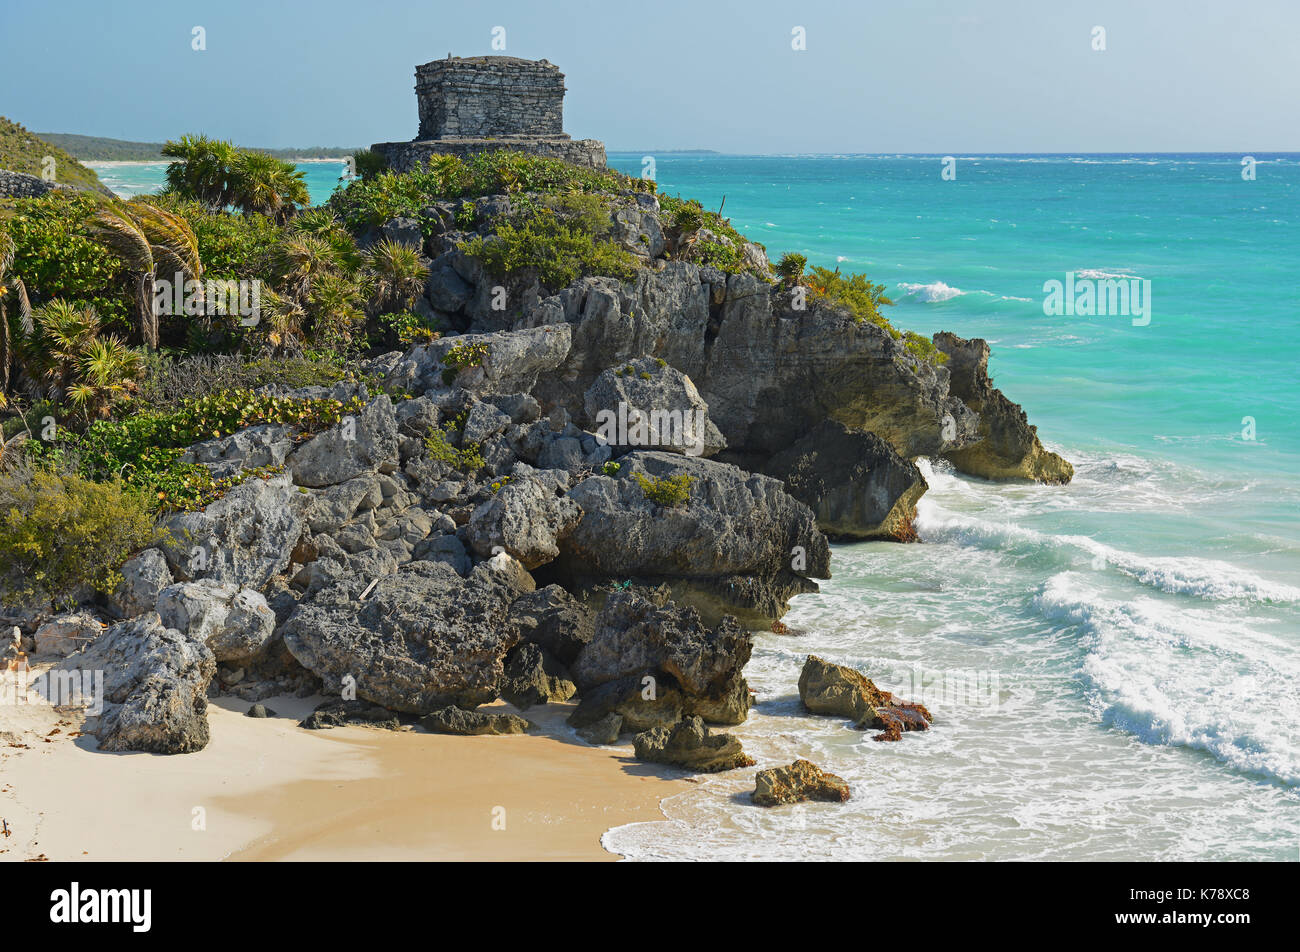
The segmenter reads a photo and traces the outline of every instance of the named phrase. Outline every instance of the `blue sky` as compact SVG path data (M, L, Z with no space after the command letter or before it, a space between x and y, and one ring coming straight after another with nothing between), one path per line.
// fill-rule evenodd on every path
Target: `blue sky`
M442 56L490 54L493 27L504 26L507 54L556 62L567 75L566 129L573 136L601 138L613 149L709 148L732 152L913 152L1300 151L1300 2L1293 0L912 0L627 2L579 0L314 0L64 0L52 3L4 1L0 21L0 112L32 129L155 141L195 131L262 146L359 145L414 137L413 66ZM206 51L191 49L193 26L206 29ZM806 29L806 51L790 48L795 26ZM1106 50L1092 49L1095 26L1105 27Z

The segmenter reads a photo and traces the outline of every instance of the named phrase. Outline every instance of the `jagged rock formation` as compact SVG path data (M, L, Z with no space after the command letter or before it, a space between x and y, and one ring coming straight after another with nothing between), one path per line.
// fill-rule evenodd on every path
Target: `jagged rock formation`
M801 672L799 683L799 694L804 706L812 713L848 717L859 729L876 728L883 731L872 740L900 741L903 731L928 730L933 718L922 704L901 701L890 693L879 689L872 681L854 669L830 663L816 656L809 655Z
M798 759L788 766L762 770L756 775L753 801L758 805L766 807L797 803L809 800L832 802L846 802L850 796L849 786L838 776L823 771L807 760Z
M690 716L671 727L657 727L636 735L634 747L638 759L682 767L697 772L717 772L754 765L754 760L745 754L739 740L732 735L711 733L699 717Z
M1046 483L1067 483L1073 478L1073 466L1060 456L1044 449L1037 435L1037 427L1030 425L1024 411L993 386L987 371L989 348L987 342L978 338L966 340L946 331L934 336L935 345L950 357L951 390L979 415L978 429L981 439L971 445L947 449L943 455L963 472L991 479L1030 479Z

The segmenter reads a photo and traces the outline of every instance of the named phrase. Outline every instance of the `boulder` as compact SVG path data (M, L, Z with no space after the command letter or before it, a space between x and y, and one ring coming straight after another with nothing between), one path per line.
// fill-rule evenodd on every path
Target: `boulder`
M34 682L36 691L49 699L52 691L63 692L59 685L64 678L80 676L84 697L87 678L102 676L102 709L92 731L100 743L100 749L113 751L134 750L168 754L193 752L205 747L209 739L206 693L217 665L208 646L164 625L156 612L149 612L112 626L82 652L64 660Z
M287 464L296 485L317 488L339 484L366 473L395 471L400 464L397 440L397 426L391 401L385 393L375 398L356 416L347 418L333 428L316 435L296 450L289 458Z
M838 421L826 420L789 448L775 455L763 466L763 472L783 481L788 494L812 508L819 526L830 538L850 540L884 538L907 542L916 538L912 527L917 501L928 487L916 465L900 456L889 443L874 434L850 429Z
M529 723L523 718L509 713L491 713L467 710L454 706L448 706L432 712L421 719L420 723L428 732L460 735L511 734L527 733Z
M275 615L261 594L251 589L238 589L234 584L221 584L209 578L195 582L181 582L167 587L159 595L157 610L164 624L208 645L218 662L247 660L259 654L271 639L276 622Z
M522 636L526 641L536 644L563 664L572 665L581 651L594 638L595 612L560 586L554 584L522 596L511 605L511 617L519 624Z
M567 701L576 693L577 689L564 666L537 645L526 642L515 647L507 657L500 695L522 711L535 705Z
M455 371L449 375L455 387L480 394L532 393L540 375L554 371L564 360L571 344L571 332L567 323L484 334L456 335L415 347L389 370L388 382L414 393L445 389L448 385L443 371ZM443 360L455 348L460 355L483 350L482 359L470 366L452 367Z
M755 779L756 786L752 796L756 804L767 807L806 801L845 802L851 797L848 785L839 777L823 771L807 760L798 759L788 766L765 769L758 772Z
M129 559L121 568L122 581L117 585L109 602L110 608L118 618L130 618L154 609L160 592L174 581L162 550L155 548L146 549Z
M292 426L263 424L241 430L229 436L192 445L180 457L182 462L203 464L217 478L228 478L244 470L283 465L294 446Z
M695 607L678 608L663 591L649 595L631 590L613 592L597 617L592 641L583 649L572 669L575 682L584 690L643 671L667 674L681 692L685 709L715 722L733 724L743 722L748 712L750 695L742 673L752 651L752 636L728 616L712 631L704 626Z
M799 683L800 699L811 713L848 717L859 728L875 728L883 731L872 739L878 741L898 741L903 731L928 730L933 719L929 711L921 704L902 701L889 692L880 690L872 681L854 669L828 662L816 656L809 655L801 672Z
M42 624L34 632L34 653L38 655L56 655L60 657L67 657L95 640L104 631L104 627L94 615L88 612L73 612L56 616Z
M585 727L577 728L576 732L579 737L591 744L597 746L602 746L616 743L622 730L622 716L611 712L595 722Z
M655 449L695 456L712 456L726 447L726 441L708 415L709 409L691 379L659 358L640 357L607 369L599 375L584 395L584 409L588 426L607 444L620 449Z
M506 654L520 641L519 628L510 621L509 606L521 593L522 580L507 567L477 566L466 579L444 562L414 561L379 579L364 601L359 599L371 578L340 575L313 597L300 604L282 628L284 645L304 667L321 677L327 692L340 693L345 677L354 680L357 696L397 711L423 714L451 703L468 708L497 699Z
M303 528L302 514L307 501L285 474L268 479L250 479L228 490L225 495L199 512L179 513L168 520L169 541L162 547L170 568L177 578L189 580L204 578L260 590L273 577L286 569Z
M731 734L712 734L699 717L689 717L671 727L657 727L639 734L634 739L635 756L640 760L674 765L698 772L716 772L751 766L755 762L744 753L740 741Z
M788 495L779 481L766 476L749 474L730 464L666 453L637 451L622 458L617 476L593 476L575 485L567 495L584 511L580 523L560 544L562 555L556 570L572 581L615 579L677 580L693 583L674 593L694 601L689 591L707 592L710 602L698 604L711 621L729 610L744 622L764 627L785 611L790 595L818 590L811 578L829 578L829 546L810 509ZM689 497L683 505L661 505L648 498L637 477L647 481L682 478L690 481Z
M529 570L554 560L560 553L559 543L575 528L582 517L582 510L575 502L556 493L543 479L524 477L507 483L489 499L474 509L467 526L467 540L478 555L486 557L502 550L516 558Z
M358 726L397 731L401 726L400 719L390 711L380 706L357 700L330 700L321 704L306 718L298 724L301 728L316 730L347 726Z
M1068 461L1043 447L1037 435L1037 428L1029 424L1024 410L994 387L988 373L989 346L984 339L962 339L948 332L941 332L934 337L935 345L950 358L947 365L951 376L951 391L978 415L978 443L950 448L943 455L962 472L989 479L1028 479L1051 484L1069 483L1073 476L1073 467Z
M642 672L602 684L582 693L578 705L568 718L569 725L579 728L592 726L612 713L620 716L623 730L638 732L657 727L669 727L680 721L684 714L682 693L669 678L652 672Z

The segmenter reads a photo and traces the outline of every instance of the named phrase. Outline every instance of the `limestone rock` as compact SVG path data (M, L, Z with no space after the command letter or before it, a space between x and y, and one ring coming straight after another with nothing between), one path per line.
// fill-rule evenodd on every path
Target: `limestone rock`
M594 638L595 612L560 586L553 584L520 597L511 605L511 615L519 625L524 639L539 646L563 664L572 665L581 651Z
M372 579L341 576L298 607L282 629L285 646L304 667L321 677L328 692L338 693L348 675L355 680L357 696L394 710L422 714L451 703L470 708L497 698L506 655L521 637L509 618L509 604L522 593L512 572L479 565L466 580L444 562L415 561L399 568L395 574L380 578L364 602L358 599Z
M333 486L368 472L393 472L399 465L396 422L391 401L387 395L382 394L373 400L357 415L314 437L297 449L289 459L287 465L292 473L295 484L308 487Z
M94 615L88 612L73 612L56 616L39 626L34 633L34 650L36 655L56 655L62 657L67 657L95 640L104 631L104 627Z
M835 420L826 420L785 451L774 456L762 467L765 473L783 481L788 494L812 508L819 526L830 538L845 539L889 538L904 541L916 537L911 525L917 501L928 487L915 464L901 457L888 442L870 433L852 430Z
M110 608L120 618L130 618L154 609L160 592L174 581L162 551L156 548L146 549L129 559L121 568L122 580L116 588L110 600Z
M421 719L420 724L430 732L457 735L518 734L527 733L529 723L524 718L506 713L492 713L466 710L455 706L448 706L432 712Z
M240 590L234 584L221 584L209 578L195 582L181 582L167 587L159 595L157 610L164 624L208 645L218 662L239 661L251 658L259 653L271 639L276 620L263 595L251 589Z
M806 708L813 713L848 717L860 728L876 728L883 731L872 739L878 741L898 741L903 731L928 730L933 718L923 704L902 701L889 692L880 690L871 680L852 668L827 662L817 656L809 655L800 676L799 693Z
M476 553L488 557L498 547L519 560L529 570L556 559L560 552L559 543L571 533L582 517L582 511L578 504L563 496L557 496L553 488L541 479L524 477L509 482L474 510L467 526L467 538Z
M320 705L298 725L306 729L318 730L346 726L358 726L397 731L401 727L400 719L390 711L381 706L357 700L329 700Z
M594 746L603 746L616 743L622 730L622 716L611 712L592 724L576 729L577 735Z
M536 705L569 700L578 691L567 670L555 659L536 644L525 642L515 647L507 658L501 689L501 696L521 710Z
M943 454L961 471L988 479L1029 479L1047 483L1067 483L1073 478L1073 467L1068 461L1044 448L1037 435L1037 428L1029 424L1024 411L993 386L987 370L989 348L986 341L978 338L967 340L947 332L935 335L935 345L949 356L948 367L951 374L951 391L979 415L978 428L979 442L951 449Z
M698 772L716 772L754 765L754 761L744 753L740 741L731 734L712 734L699 717L688 717L672 727L658 727L637 735L634 741L635 756L641 760L674 765Z
M755 779L756 785L752 798L756 804L767 807L802 802L808 800L831 802L846 802L850 796L849 787L841 778L823 771L807 760L798 759L788 766L760 770Z
M567 720L570 725L579 728L591 726L612 714L618 714L622 719L622 730L639 732L658 727L669 727L679 722L683 716L683 700L681 692L670 680L649 671L605 683L582 693L578 705Z
M654 449L696 456L712 456L726 447L726 441L709 416L709 408L690 378L660 359L642 357L624 362L601 373L584 395L584 409L588 426L613 447Z
M215 670L215 659L207 646L163 625L157 613L150 612L112 626L82 652L64 660L33 684L46 698L61 678L79 673L83 686L89 673L102 674L104 707L93 729L102 749L111 751L134 750L168 754L193 752L205 747L209 739L206 692Z

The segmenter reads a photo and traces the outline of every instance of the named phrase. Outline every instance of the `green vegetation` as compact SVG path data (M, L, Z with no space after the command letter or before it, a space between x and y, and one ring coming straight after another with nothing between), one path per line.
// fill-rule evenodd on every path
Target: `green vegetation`
M700 202L661 194L659 202L667 226L665 230L669 253L672 257L718 268L728 273L740 273L753 270L745 258L744 246L751 243L717 212L704 209Z
M29 131L19 124L0 116L0 168L44 178L48 159L53 159L52 175L56 183L87 189L106 195L111 195L110 191L99 179L95 172L83 165L58 143Z
M62 133L38 133L39 137L45 141L61 148L81 161L161 161L164 157L163 150L164 142L144 142ZM245 150L261 152L280 159L313 158L345 158L352 155L359 156L362 150L350 148L314 146L302 148L272 148L240 147Z
M489 353L488 345L483 341L473 343L458 343L452 346L441 359L444 369L442 373L443 382L450 386L460 371L466 367L479 366Z
M602 470L603 475L611 477L617 476L621 469L621 464L613 461L603 463Z
M432 427L424 440L428 457L458 470L476 471L482 468L485 464L481 445L474 443L457 448L454 442L463 426L463 421L452 421L441 427Z
M775 273L781 278L787 287L793 287L799 284L802 280L807 263L807 257L798 253L789 252L784 254L774 269Z
M530 193L602 193L652 190L653 183L631 178L610 170L598 170L575 166L556 159L505 150L471 155L466 159L450 155L434 156L416 170L401 174L388 171L367 175L334 193L329 203L350 230L360 231L396 217L421 218L422 209L435 202L497 194Z
M649 477L633 472L632 476L646 498L657 505L670 508L686 504L689 500L690 491L695 479L685 473L670 477Z
M535 273L545 287L559 289L586 275L599 274L631 281L638 266L636 258L612 241L594 236L575 223L562 220L550 209L544 208L534 214L513 222L506 221L499 224L494 235L487 237L478 236L459 245L461 250L480 261L489 274L501 278L525 272Z
M197 201L214 213L233 206L248 214L270 215L282 222L300 207L307 207L310 201L303 175L292 164L261 152L238 149L228 142L210 139L200 135L167 142L162 150L164 156L174 159L167 167L167 192L180 198Z
M894 340L902 340L905 351L921 360L939 364L947 363L948 355L938 350L930 339L911 331L899 332L881 312L880 308L893 305L893 301L884 295L884 284L874 284L861 274L842 275L838 269L832 270L821 267L813 267L811 275L801 280L809 289L814 300L825 302L831 306L845 311L859 324L869 322L886 331ZM782 258L781 265L786 265L787 259L803 257L796 255L787 255ZM793 261L790 268L793 273Z
M75 604L78 589L85 584L101 592L110 592L121 579L117 569L132 553L157 542L160 536L146 500L115 478L96 483L63 468L41 468L19 463L0 473L0 589L6 601L23 602L37 599L57 609Z

